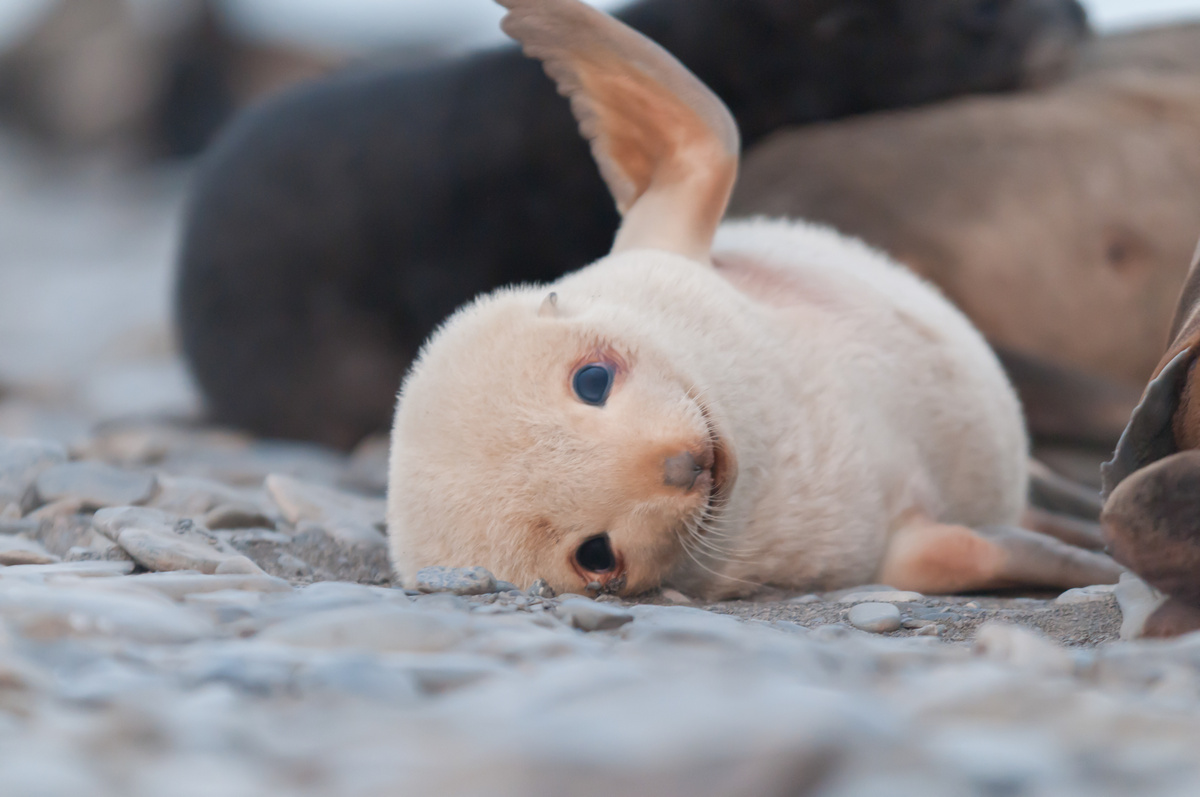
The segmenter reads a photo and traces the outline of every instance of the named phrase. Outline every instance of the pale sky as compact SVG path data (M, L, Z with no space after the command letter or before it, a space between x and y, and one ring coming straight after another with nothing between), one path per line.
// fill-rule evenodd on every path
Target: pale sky
M269 38L293 39L314 44L357 49L436 40L465 47L495 44L504 40L497 26L502 10L489 0L222 0L232 15L249 28ZM1108 31L1184 19L1200 19L1200 0L1083 0L1097 29ZM0 0L0 46L43 8L52 0ZM163 9L178 6L181 0L128 0L138 7ZM588 0L599 7L614 8L626 0Z

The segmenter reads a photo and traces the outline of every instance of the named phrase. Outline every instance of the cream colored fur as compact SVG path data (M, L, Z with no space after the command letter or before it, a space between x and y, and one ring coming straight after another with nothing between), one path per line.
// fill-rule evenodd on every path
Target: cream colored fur
M1026 445L1017 399L989 348L964 317L924 282L877 253L828 229L794 222L758 221L723 225L713 258L740 258L796 287L794 296L772 288L767 302L736 289L720 272L668 253L645 251L611 256L550 286L502 291L463 309L430 341L403 388L393 438L389 524L396 571L409 580L424 565L483 565L522 586L543 577L559 590L582 592L587 583L569 565L578 544L605 530L629 560L629 592L669 583L694 593L739 595L762 583L799 589L833 588L871 581L882 561L891 531L915 512L963 525L1013 524L1024 506ZM621 481L646 450L682 448L706 434L697 401L703 401L737 460L737 481L707 540L684 552L679 528L696 508L658 491L632 496ZM611 348L629 363L628 373L603 410L582 404L569 393L571 368L599 348ZM540 317L537 310L550 290L558 294L559 315Z
M972 527L1016 523L1024 505L1027 444L1017 400L994 356L967 320L926 283L865 245L803 222L761 220L721 225L712 248L711 211L724 206L735 170L721 160L728 137L709 100L669 105L675 95L697 98L707 91L667 55L631 46L627 29L572 0L503 0L513 10L507 28L534 42L573 102L617 195L629 188L624 178L652 159L653 170L627 201L632 227L624 228L618 252L551 285L500 290L460 310L430 339L401 390L392 440L388 519L394 566L405 581L426 565L483 566L524 588L540 577L560 591L583 592L593 580L630 594L666 584L713 597L745 594L762 585L814 590L869 582L879 573L894 533L919 518ZM611 362L618 376L604 407L585 405L572 392L572 374L586 362ZM592 97L594 63L602 63L605 78L628 68L639 95L665 92L668 103L623 103L619 90ZM607 532L619 566L600 577L582 571L574 555L582 542ZM664 462L685 451L707 466L693 490L664 483ZM604 136L630 122L630 108L649 114L666 104L671 115L645 123L645 150ZM682 196L668 251L659 250L648 220L672 214L669 197ZM652 70L626 64L626 52L655 61ZM575 39L586 44L588 58L571 60ZM709 168L688 168L694 157L710 158ZM687 128L672 138L654 125Z

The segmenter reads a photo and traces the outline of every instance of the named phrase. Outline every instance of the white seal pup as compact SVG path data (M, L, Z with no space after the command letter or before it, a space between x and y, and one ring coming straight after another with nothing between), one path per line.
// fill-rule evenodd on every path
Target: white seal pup
M1071 587L1115 580L1119 570L1107 557L1016 527L1025 503L1027 444L1017 400L994 355L968 321L931 287L867 246L805 223L763 220L720 225L737 172L738 132L729 112L709 90L659 46L579 0L499 0L509 10L503 28L544 64L570 102L624 219L610 256L548 286L499 290L461 309L428 341L401 390L392 436L387 519L393 563L403 581L427 565L482 566L523 587L543 578L557 591L635 594L666 584L707 597L740 596L761 587L828 589L874 581L930 593L1017 586Z

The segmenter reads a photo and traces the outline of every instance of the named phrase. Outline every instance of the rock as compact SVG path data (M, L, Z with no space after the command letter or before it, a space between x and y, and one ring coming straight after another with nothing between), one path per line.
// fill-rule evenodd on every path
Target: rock
M920 593L908 591L882 591L856 592L843 595L836 600L838 604L854 604L871 602L880 603L903 603L923 601L926 597Z
M52 523L91 510L86 500L79 498L64 498L44 505L29 514L26 519L39 524L44 523Z
M961 615L955 612L949 611L944 607L922 607L919 606L910 608L910 612L918 619L935 622L944 622L951 623L961 621Z
M290 578L303 578L313 575L313 569L311 565L302 559L291 554L285 552L279 554L276 560L276 564L279 572Z
M495 577L483 567L463 568L428 567L418 571L414 588L425 593L447 592L457 595L478 595L494 593L498 591Z
M247 574L266 575L254 562L222 542L205 529L189 520L178 518L155 509L126 507L99 511L94 518L99 531L122 547L133 559L146 568L157 571L194 570L208 574Z
M209 575L197 572L177 572L148 573L130 577L127 581L136 586L150 588L176 600L181 600L190 595L214 592L226 592L233 590L267 593L288 593L293 591L293 587L284 580L265 575Z
M172 514L189 517L200 517L222 505L252 506L266 515L268 502L264 492L260 490L234 487L204 478L159 475L159 492L147 505Z
M633 621L634 615L622 609L583 598L565 598L554 610L555 614L576 629L588 632L615 629Z
M20 582L10 583L0 580L0 614L24 636L37 639L52 639L67 636L116 636L144 643L179 643L192 641L212 634L214 630L210 624L194 613L166 604L131 595L62 584L52 586Z
M63 557L64 561L133 561L127 552L108 538L89 527L86 536L67 549Z
M364 497L279 474L271 474L265 481L266 490L287 521L294 525L307 521L322 525L332 525L340 523L382 529L385 522L386 506L384 500Z
M212 530L258 528L272 529L275 525L274 521L256 506L250 503L239 502L222 504L205 513L202 519L203 525Z
M1044 636L1029 629L1013 625L991 622L982 626L977 632L973 650L976 655L1017 667L1031 669L1048 674L1069 674L1075 671L1075 661L1066 650Z
M366 551L385 550L387 543L387 537L374 526L365 525L346 519L332 519L325 522L301 521L296 527L297 536L323 537L335 545Z
M900 610L894 605L890 603L859 603L851 608L846 615L847 622L852 626L860 630L875 633L889 633L900 629L902 622Z
M24 498L28 490L40 474L51 467L65 463L67 459L67 453L64 447L57 443L35 440L0 438L0 505L9 504L19 504Z
M97 462L73 462L53 466L40 473L34 483L38 505L69 500L79 501L83 508L90 510L107 507L136 505L146 502L153 496L157 484L152 474L123 470Z
M803 605L818 603L822 600L820 596L812 593L794 597L788 600L788 603Z
M557 595L551 586L543 579L537 579L529 588L527 592L529 596L548 599L553 598Z
M0 565L8 566L15 565L38 565L54 563L59 561L59 557L53 555L38 543L18 537L8 536L0 536Z
M1167 596L1155 589L1132 573L1126 572L1121 575L1119 582L1113 593L1121 610L1123 619L1120 634L1121 640L1130 640L1139 638L1148 619L1167 600Z
M470 635L470 619L461 613L420 611L407 605L385 602L332 610L298 617L270 627L257 635L259 641L292 646L326 649L357 649L381 652L440 652L451 648Z
M943 625L930 623L917 629L915 636L924 637L939 637L944 633L945 629Z
M664 588L661 592L661 598L669 604L674 605L690 606L694 603L692 599L678 590L668 588Z
M1055 599L1054 604L1065 605L1085 603L1107 600L1113 595L1116 585L1094 585L1086 587L1071 589L1064 592Z
M58 576L67 576L79 578L99 578L123 576L132 572L135 564L131 561L71 561L41 565L16 565L0 569L0 579L42 580Z

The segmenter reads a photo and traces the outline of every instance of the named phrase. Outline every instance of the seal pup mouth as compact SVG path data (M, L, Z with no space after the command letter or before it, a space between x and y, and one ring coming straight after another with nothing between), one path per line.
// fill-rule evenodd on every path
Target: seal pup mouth
M710 408L702 399L695 399L705 424L707 433L703 454L698 460L698 464L703 470L698 479L707 481L705 500L683 523L683 530L694 539L710 536L724 536L724 532L717 532L715 527L720 525L737 476L736 460L731 448L722 434Z

